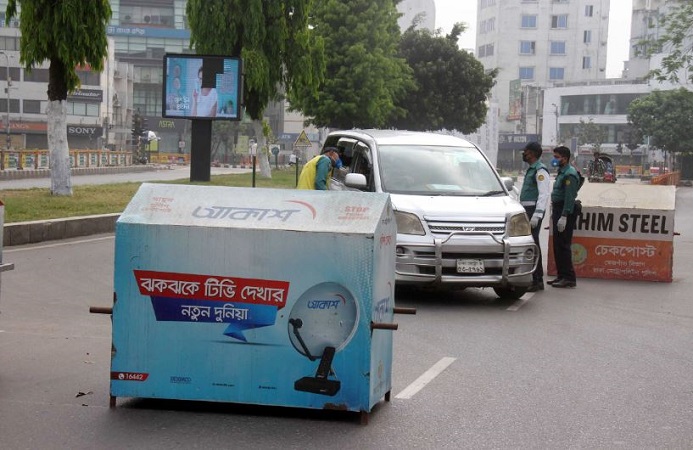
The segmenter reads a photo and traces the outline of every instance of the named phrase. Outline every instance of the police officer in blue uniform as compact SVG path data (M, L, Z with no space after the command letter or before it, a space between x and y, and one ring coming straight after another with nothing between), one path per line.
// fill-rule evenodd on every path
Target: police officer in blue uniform
M550 176L547 168L540 160L542 153L542 146L537 142L530 142L524 148L522 154L522 160L530 165L525 174L520 195L520 201L525 209L527 215L530 219L530 223L532 230L532 235L537 248L537 254L538 262L535 270L533 274L533 282L527 292L535 292L540 290L544 290L542 256L539 237L542 222L550 194Z
M576 276L572 262L572 254L571 247L573 233L577 217L576 199L579 187L580 177L577 171L570 163L571 154L570 149L564 146L554 148L552 164L559 167L551 195L552 211L553 252L557 271L557 278L547 283L557 288L571 288L576 287Z

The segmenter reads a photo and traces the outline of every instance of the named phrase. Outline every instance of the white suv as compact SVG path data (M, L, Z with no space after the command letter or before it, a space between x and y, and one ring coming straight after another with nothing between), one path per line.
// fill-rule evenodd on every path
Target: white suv
M355 190L390 193L397 221L396 284L441 287L492 287L499 296L505 298L520 298L531 284L537 253L532 237L530 225L523 208L510 193L513 189L512 179L501 178L480 149L468 141L448 135L392 130L350 130L331 132L326 139L323 147L338 147L344 166L333 174L330 190Z

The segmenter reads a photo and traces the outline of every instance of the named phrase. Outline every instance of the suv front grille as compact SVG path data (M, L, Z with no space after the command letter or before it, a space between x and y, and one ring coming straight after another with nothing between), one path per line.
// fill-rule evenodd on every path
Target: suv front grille
M505 223L491 222L492 223L482 222L451 222L427 221L428 227L434 235L448 235L454 232L471 233L491 233L495 235L501 236L505 234Z

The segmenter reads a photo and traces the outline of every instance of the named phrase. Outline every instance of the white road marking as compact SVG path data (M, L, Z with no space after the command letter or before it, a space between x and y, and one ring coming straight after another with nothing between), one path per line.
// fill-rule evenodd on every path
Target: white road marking
M515 301L511 306L507 308L507 311L517 311L529 301L534 295L534 293L528 293L523 296L523 298L521 298Z
M15 249L9 248L5 248L3 253L11 253L41 249L57 247L75 244L88 243L92 242L96 242L104 240L114 239L116 236L108 236L104 237L79 240L73 241L42 245L34 246L23 248Z
M412 383L399 393L395 398L402 399L409 399L422 389L456 360L456 358L448 357L444 357Z

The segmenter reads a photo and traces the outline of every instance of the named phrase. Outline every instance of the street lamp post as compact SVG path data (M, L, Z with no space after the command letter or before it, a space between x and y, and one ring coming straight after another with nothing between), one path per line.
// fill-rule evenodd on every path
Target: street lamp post
M8 153L10 149L11 138L10 133L10 92L11 82L9 62L9 56L5 51L0 51L0 53L5 57L6 61L6 91L7 95L6 116L6 149ZM0 145L0 170L5 170L5 149Z

